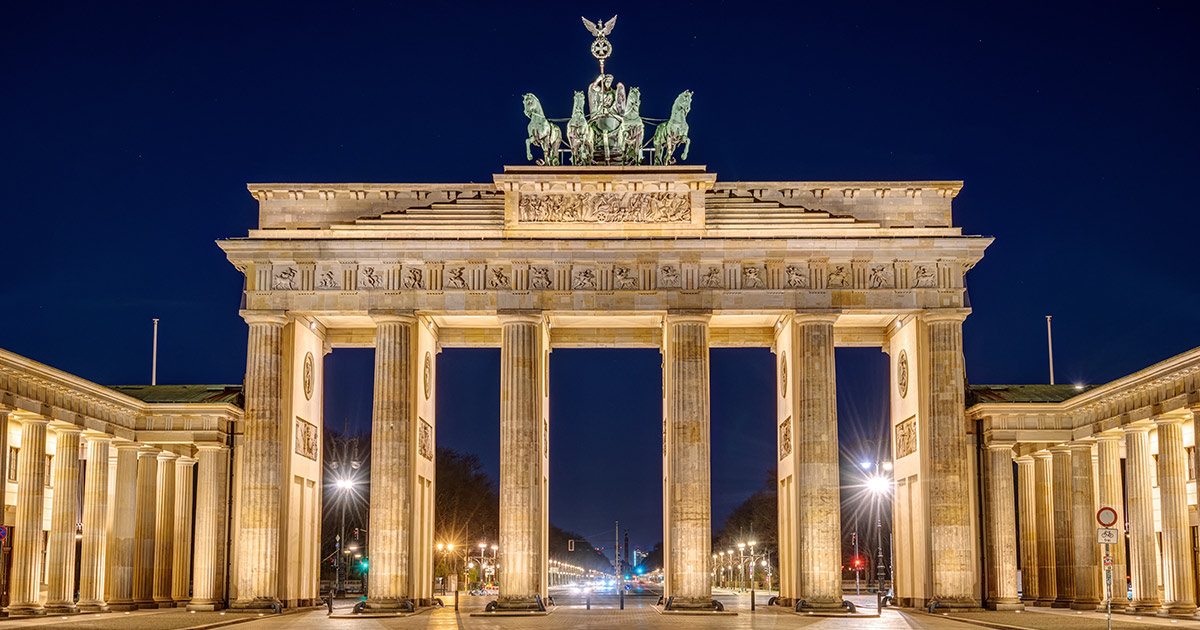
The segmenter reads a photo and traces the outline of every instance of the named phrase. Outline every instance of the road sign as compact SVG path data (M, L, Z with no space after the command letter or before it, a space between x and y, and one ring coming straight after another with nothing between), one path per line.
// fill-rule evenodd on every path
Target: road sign
M5 526L0 526L0 543L6 540L8 532L8 528Z
M1113 555L1105 555L1103 559L1103 565L1107 570L1113 566Z
M1116 510L1110 507L1103 507L1097 512L1096 516L1098 523L1105 528L1111 528L1117 521L1118 516Z
M1105 544L1116 544L1119 540L1119 530L1112 528L1097 528L1097 537L1098 543Z

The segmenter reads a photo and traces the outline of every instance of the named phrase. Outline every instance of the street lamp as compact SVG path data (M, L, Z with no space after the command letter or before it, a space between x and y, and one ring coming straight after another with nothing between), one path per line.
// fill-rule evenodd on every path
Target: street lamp
M882 500L889 494L891 487L891 481L882 475L877 474L867 479L867 488L878 501L876 505L877 513L877 525L876 530L877 538L876 545L877 549L876 558L876 579L877 607L881 611L885 597L885 572L883 559L882 536ZM890 463L884 465L885 470L890 467Z
M349 551L343 549L346 543L345 528L346 505L348 501L348 493L353 491L355 483L353 479L347 478L341 478L336 481L335 486L338 491L338 498L341 505L339 532L336 543L337 550L344 553L335 553L335 597L346 597L346 574L348 567L344 566L343 555L348 555ZM353 546L349 549L357 549L357 546Z

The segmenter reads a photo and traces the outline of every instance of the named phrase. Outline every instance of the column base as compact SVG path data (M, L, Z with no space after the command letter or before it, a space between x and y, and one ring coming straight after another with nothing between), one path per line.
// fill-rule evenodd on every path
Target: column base
M1052 608L1061 608L1068 609L1072 607L1074 600L1072 599L1056 599L1051 605Z
M1070 609L1082 611L1097 611L1101 606L1101 602L1098 600L1081 600L1077 599L1070 604Z
M47 603L44 608L45 614L52 615L71 615L78 614L81 610L73 603Z
M111 602L107 604L109 611L122 612L137 610L137 605L130 602Z
M1025 604L1017 598L1003 598L989 601L987 607L989 610L1000 611L1021 611L1025 609Z
M1126 613L1156 615L1160 608L1160 605L1156 602L1134 601L1125 608Z
M939 600L935 598L929 602L928 608L941 612L972 612L984 610L980 601L968 598L954 599L943 598Z
M224 609L224 602L218 601L200 601L194 600L186 604L186 609L189 611L205 612L218 611Z
M717 610L713 603L712 596L702 597L684 597L676 596L671 600L670 611L713 611Z
M542 610L537 600L533 595L528 596L512 596L498 597L495 603L494 610L499 612L520 611L538 611Z
M410 610L415 611L416 607L415 603L406 598L381 598L377 599L366 599L364 611L387 611Z
M80 602L78 605L79 611L85 613L106 613L111 611L104 602Z
M7 609L8 617L12 618L17 617L24 617L45 616L46 612L44 608L40 605L10 605Z
M1055 600L1054 598L1040 598L1033 604L1037 606L1048 607L1052 607Z
M261 598L239 599L230 604L230 610L274 610L282 607L280 601L274 598L263 597Z
M161 609L166 608L172 608L176 607L175 601L171 600L164 601L160 600L156 600L155 605L156 607Z
M826 600L797 600L797 604L802 604L797 612L839 613L849 613L850 609L842 599L832 601Z
M1159 616L1182 617L1191 617L1196 614L1197 606L1185 606L1166 606L1161 608L1156 612Z

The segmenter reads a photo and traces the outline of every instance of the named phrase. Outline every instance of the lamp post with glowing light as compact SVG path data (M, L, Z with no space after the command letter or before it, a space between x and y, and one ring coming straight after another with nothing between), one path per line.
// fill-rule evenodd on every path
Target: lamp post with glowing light
M882 543L882 503L890 491L892 481L879 472L867 479L867 489L874 496L877 520L876 529L877 538L876 543L876 583L877 605L878 609L882 609L883 603L886 597L885 573ZM881 468L885 471L891 471L891 463L886 461Z
M350 553L345 548L346 539L345 532L346 505L348 501L348 493L354 488L354 480L344 478L336 481L336 487L341 505L339 531L337 536L335 558L335 597L346 597L346 574L348 568L342 556Z

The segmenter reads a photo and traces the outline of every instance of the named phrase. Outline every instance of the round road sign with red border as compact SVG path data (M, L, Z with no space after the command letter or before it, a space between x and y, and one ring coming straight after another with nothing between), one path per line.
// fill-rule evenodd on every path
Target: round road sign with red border
M1110 507L1104 507L1097 511L1096 517L1099 524L1104 527L1112 527L1117 521L1118 516L1116 510Z

